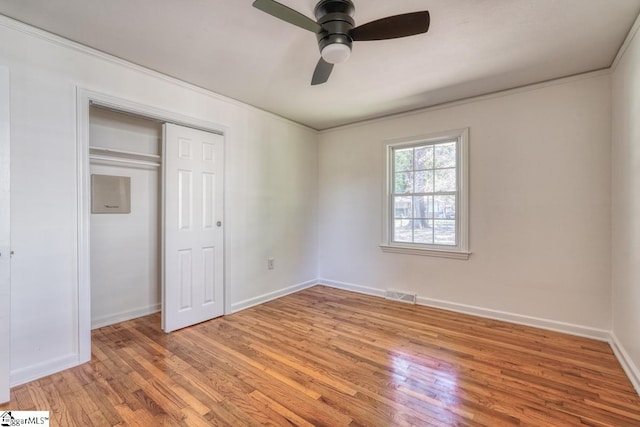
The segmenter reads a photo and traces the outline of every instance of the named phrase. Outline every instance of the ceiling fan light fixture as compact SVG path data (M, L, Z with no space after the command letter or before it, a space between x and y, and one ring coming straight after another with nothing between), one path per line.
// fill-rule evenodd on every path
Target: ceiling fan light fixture
M344 62L348 60L350 56L351 52L351 48L347 45L342 43L332 43L327 45L322 49L321 54L322 58L327 62L331 64L336 64Z

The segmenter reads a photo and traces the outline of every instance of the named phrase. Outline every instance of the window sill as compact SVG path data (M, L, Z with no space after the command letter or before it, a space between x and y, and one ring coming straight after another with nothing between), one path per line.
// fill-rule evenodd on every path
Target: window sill
M465 252L449 250L420 248L412 247L381 244L380 246L383 252L392 253L396 253L416 255L438 257L464 260L468 260L471 254L470 252Z

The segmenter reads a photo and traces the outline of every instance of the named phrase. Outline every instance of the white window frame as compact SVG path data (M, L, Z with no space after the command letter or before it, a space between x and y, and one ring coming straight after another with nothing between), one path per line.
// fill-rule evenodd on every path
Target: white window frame
M383 141L384 157L383 214L383 231L381 249L386 252L420 255L460 259L468 259L470 255L469 248L469 187L468 183L469 155L469 128L458 129L426 135ZM393 150L399 148L425 145L456 140L457 148L456 152L457 160L456 168L457 174L456 246L445 245L394 242L392 237L394 215L393 196Z

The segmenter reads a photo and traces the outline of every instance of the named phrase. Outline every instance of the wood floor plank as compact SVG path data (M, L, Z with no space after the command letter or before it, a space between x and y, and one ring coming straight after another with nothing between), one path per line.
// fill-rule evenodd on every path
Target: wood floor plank
M619 427L640 425L640 399L607 343L545 330L424 307L409 305L321 286L317 286L246 310L165 335L160 329L160 320L157 314L92 331L92 362L12 389L10 403L0 406L0 410L49 410L54 426L313 426L458 426L481 427L518 426L600 426Z

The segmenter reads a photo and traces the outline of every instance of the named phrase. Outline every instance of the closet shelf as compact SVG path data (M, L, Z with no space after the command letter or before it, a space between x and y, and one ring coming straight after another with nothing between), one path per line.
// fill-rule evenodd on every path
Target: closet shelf
M94 154L90 154L89 159L94 163L103 163L107 164L118 163L123 163L125 164L152 167L160 167L162 163L151 161L134 159L122 157L118 157L106 156Z
M93 147L89 147L89 159L106 160L117 162L130 163L136 163L160 166L160 161L161 157L159 155L155 154L140 153L132 151L118 150L112 148L98 147Z
M139 160L153 161L157 162L161 159L160 155L144 153L121 150L94 146L89 146L90 154L92 154L117 158L125 158Z

